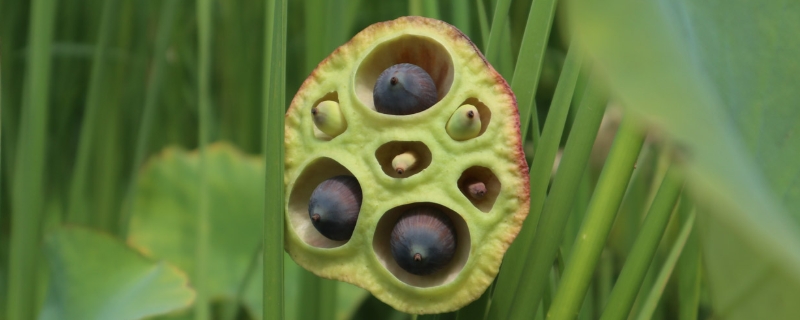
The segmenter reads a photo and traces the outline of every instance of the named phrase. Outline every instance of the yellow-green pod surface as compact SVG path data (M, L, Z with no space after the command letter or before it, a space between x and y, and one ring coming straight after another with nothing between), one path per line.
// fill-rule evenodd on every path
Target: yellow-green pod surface
M381 300L401 311L422 314L453 311L478 298L488 287L496 275L505 252L518 233L529 209L528 170L522 149L516 100L507 83L489 64L467 37L454 27L441 21L418 17L404 17L393 21L374 24L361 32L326 58L305 81L292 101L285 123L286 250L297 263L319 276L349 282L364 288ZM391 230L402 212L417 205L432 205L446 213L455 225L457 240L456 255L443 269L426 276L414 275L400 268L393 258L389 243ZM346 241L333 241L321 235L309 220L308 205L312 191L324 180L342 174L355 176L363 191L363 201L352 237ZM375 112L372 93L376 80L383 70L397 63L413 63L427 71L436 84L439 101L429 109L412 115L389 115ZM482 124L478 137L457 142L446 131L446 124L457 108L465 104L473 105L479 110ZM338 102L348 126L344 132L332 138L316 129L310 109L325 100ZM414 166L399 176L392 166L395 156L412 150L418 158ZM476 180L486 183L487 193L480 201L469 197L466 182Z

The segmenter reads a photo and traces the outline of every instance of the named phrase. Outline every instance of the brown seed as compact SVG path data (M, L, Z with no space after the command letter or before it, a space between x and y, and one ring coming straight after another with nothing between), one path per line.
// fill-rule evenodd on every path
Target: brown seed
M480 200L484 198L486 194L487 191L486 187L484 183L479 181L472 181L474 182L470 182L467 186L468 192L470 196L471 197L476 200Z

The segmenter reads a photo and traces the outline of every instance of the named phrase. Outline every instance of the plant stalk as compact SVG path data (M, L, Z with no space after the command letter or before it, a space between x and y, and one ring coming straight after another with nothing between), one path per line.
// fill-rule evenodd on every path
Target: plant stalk
M527 276L503 280L505 270L501 271L496 290L490 308L489 319L528 319L535 314L547 284L547 279L561 243L564 230L571 209L574 204L574 196L584 175L584 169L588 162L590 153L606 108L606 100L604 90L597 80L593 80L588 86L574 125L564 150L563 156L545 204L528 252L524 253L525 259L516 263L524 263L521 270L525 270Z
M586 213L581 227L570 254L560 285L560 289L554 299L552 307L547 313L547 319L572 319L577 317L603 249L626 190L642 147L645 135L632 116L625 114L619 128Z
M283 173L284 167L284 124L285 102L286 58L287 0L268 0L266 7L264 77L263 86L264 97L263 108L263 137L265 169L264 238L263 303L263 319L284 319L284 261L284 247L283 243L284 231L284 216L283 212L284 198Z
M600 320L626 319L633 305L640 288L666 229L683 184L683 180L676 167L672 166L668 171L659 189L655 199L641 227L637 237L614 287Z
M43 185L47 144L47 131L51 65L51 53L57 0L34 0L31 4L27 62L21 123L19 130L19 149L16 155L16 175L13 180L12 197L12 224L10 242L9 276L7 309L9 320L26 320L35 318L36 294L39 267L38 260L45 198Z
M668 255L660 271L652 288L644 302L640 312L636 320L644 320L651 319L665 288L673 270L692 231L696 215L694 210L683 224L679 234Z

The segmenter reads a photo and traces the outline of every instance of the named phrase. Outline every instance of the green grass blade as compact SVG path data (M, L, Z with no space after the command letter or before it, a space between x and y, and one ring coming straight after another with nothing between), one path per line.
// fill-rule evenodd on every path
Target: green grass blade
M503 34L506 29L506 26L508 18L508 13L512 0L497 0L492 20L488 39L484 48L486 58L492 65L498 65L500 56L502 41Z
M199 145L201 157L200 162L199 204L198 209L196 239L197 243L195 256L196 260L195 266L194 285L197 294L194 304L194 319L205 320L210 318L210 312L208 286L208 281L211 276L208 272L209 230L209 203L207 175L207 146L211 139L211 96L210 91L211 65L212 25L212 12L213 0L199 0L196 12L199 32L198 79L199 123Z
M439 19L438 0L409 0L409 14L413 16L423 16L436 19Z
M634 302L650 265L657 251L658 246L664 234L672 212L681 190L682 180L677 168L673 166L668 171L641 227L637 237L614 287L609 300L600 320L627 319Z
M516 52L512 52L511 37L511 26L507 21L502 29L501 38L498 49L497 58L493 66L501 75L505 79L510 79L513 73L515 62Z
M502 283L505 271L501 271L489 314L489 319L528 319L536 312L519 313L523 305L533 305L534 309L539 305L552 265L562 241L563 232L571 209L574 203L574 196L584 175L584 171L606 107L605 93L599 83L593 80L588 86L574 125L564 150L563 156L551 188L530 246L525 258L516 263L524 263L525 277L507 279ZM515 317L510 317L510 312L515 312Z
M574 318L579 312L604 246L633 172L634 166L642 147L645 135L632 116L626 115L623 119L618 131L599 179L571 253L560 285L560 289L555 298L547 318L558 319Z
M520 54L516 64L511 82L511 87L517 99L521 122L521 133L526 134L530 124L534 131L534 145L538 144L539 127L538 116L534 109L536 92L551 28L557 1L553 0L539 0L532 3L519 52L525 54Z
M167 0L162 3L156 36L155 49L151 58L152 70L145 94L145 102L137 136L135 153L131 171L126 199L135 199L138 180L138 173L148 148L148 141L152 130L156 107L163 80L166 54L171 37L177 8L178 0ZM130 217L134 209L134 201L130 200L124 208L121 216L119 229L121 238L126 239Z
M452 5L453 15L453 25L460 29L464 34L471 35L470 6L470 1L466 0L467 1L454 1Z
M414 16L422 16L424 15L423 10L424 12L423 5L423 1L421 0L409 0L409 15Z
M673 270L692 231L695 219L695 213L694 210L683 223L680 232L667 257L656 279L655 284L650 291L642 306L641 310L636 319L641 320L651 319L669 279Z
M329 279L323 279L306 270L301 269L299 277L300 293L301 299L297 299L296 304L294 307L297 311L297 319L334 319L336 312L336 294L337 282Z
M51 52L56 6L56 1L34 0L31 4L27 62L23 105L16 163L16 175L13 180L12 199L12 229L10 241L9 281L7 294L8 298L7 306L8 320L23 320L34 319L36 302L35 291L37 287L39 246L44 205L44 178L46 151L46 141L48 117L47 112L49 99L51 64Z
M266 167L264 222L264 236L263 319L284 319L284 299L283 266L284 248L283 243L284 221L283 209L284 199L283 174L285 93L286 67L287 0L268 0L266 6L264 77L263 86L264 97L263 108L264 122L263 129L265 169Z
M310 74L316 67L321 60L327 55L325 45L326 42L325 37L326 36L325 29L326 13L325 0L309 0L304 3L305 17L305 50L303 50L305 54L305 70L304 74Z
M423 12L426 17L428 17L436 19L440 19L440 15L438 6L440 1L436 0L426 0L424 1L423 2Z
M542 134L542 143L538 146L529 172L530 194L530 211L517 238L510 247L504 258L502 270L498 280L498 286L502 288L515 288L516 283L523 273L525 255L530 248L547 193L550 182L551 173L569 110L577 79L581 68L581 64L577 50L569 50L551 105L549 115Z
M698 317L698 312L700 301L701 280L700 282L701 267L700 260L701 258L698 234L694 229L689 236L677 265L679 307L679 320L696 320ZM679 217L681 222L684 223L690 218L693 208L693 204L687 196L682 196L679 208Z
M601 254L594 281L595 290L590 289L586 296L594 294L595 296L595 304L598 309L606 305L610 297L614 285L615 273L616 271L614 261L614 255L609 248L605 248Z
M483 47L486 48L488 44L489 32L489 27L487 14L485 6L482 0L476 0L478 20L480 29L481 38L483 43Z
M6 252L7 244L4 237L0 237L0 318L6 314L5 304L6 302L6 280L7 254ZM2 103L3 99L2 90L2 63L0 60L0 168L2 168L2 137L3 139L2 130ZM0 208L2 208L3 183L6 183L2 174L2 170L0 170ZM0 230L3 230L4 213L0 213Z
M88 91L86 97L84 116L81 126L78 146L77 157L73 171L70 189L69 205L67 220L72 223L85 224L90 223L90 212L87 205L87 193L89 185L90 159L94 141L100 133L98 129L103 125L99 118L102 106L101 101L103 90L107 51L112 35L112 28L119 5L119 0L109 0L103 4L102 18L95 47Z

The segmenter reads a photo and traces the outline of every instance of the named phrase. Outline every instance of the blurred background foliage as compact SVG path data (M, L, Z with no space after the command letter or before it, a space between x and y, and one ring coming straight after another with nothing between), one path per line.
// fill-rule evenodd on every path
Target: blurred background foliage
M210 96L209 140L208 167L210 238L211 276L207 281L214 319L261 318L260 228L263 210L262 136L265 20L267 1L212 1L209 92L200 93L197 2L187 0L129 1L117 0L0 0L0 104L2 111L0 174L0 319L33 319L37 314L46 319L135 318L159 315L167 319L189 318L192 314L195 227L190 216L198 204L198 152L200 130L199 95ZM535 79L534 130L525 133L529 162L537 146L534 139L545 126L559 82L571 42L582 54L572 85L557 140L565 146L594 79L612 96L585 172L579 165L577 189L571 195L556 265L549 266L542 306L562 300L556 290L587 211L622 115L634 115L640 124L647 124L649 135L637 160L609 235L587 292L576 293L582 303L578 319L600 318L623 266L631 256L644 217L673 161L685 169L686 187L654 255L629 317L643 316L653 296L652 315L654 319L792 319L800 310L800 220L800 80L800 42L794 33L800 29L800 7L796 1L658 1L610 0L601 4L588 1L420 0L398 1L334 0L290 0L287 14L285 95L287 104L317 63L367 25L411 14L430 16L452 23L469 36L507 80L528 74ZM352 285L317 278L284 258L286 319L411 319ZM28 257L35 284L24 282L36 305L17 305L11 282L11 233L42 229L27 236L35 241L17 255ZM517 290L490 291L466 312L443 315L439 318L479 319L506 314L493 299L512 299ZM42 149L41 194L14 194L36 173L28 170L25 154L35 154ZM525 39L529 16L554 17L552 13L531 7L551 3L555 20L542 36ZM535 54L524 50L527 41L544 42L541 71L515 68ZM19 198L40 206L43 218L18 213L11 219ZM124 309L118 300L167 291L173 293ZM684 251L672 277L661 280L676 247ZM22 137L37 121L45 126L41 141ZM42 112L24 118L24 109L41 102L45 96ZM684 228L697 211L696 231L682 238ZM489 47L490 31L499 30L496 46ZM508 23L494 25L497 8ZM532 305L538 317L545 318L537 299ZM35 65L50 71L37 79ZM515 257L523 271L525 256ZM99 284L97 277L115 280ZM233 194L247 199L231 201Z

